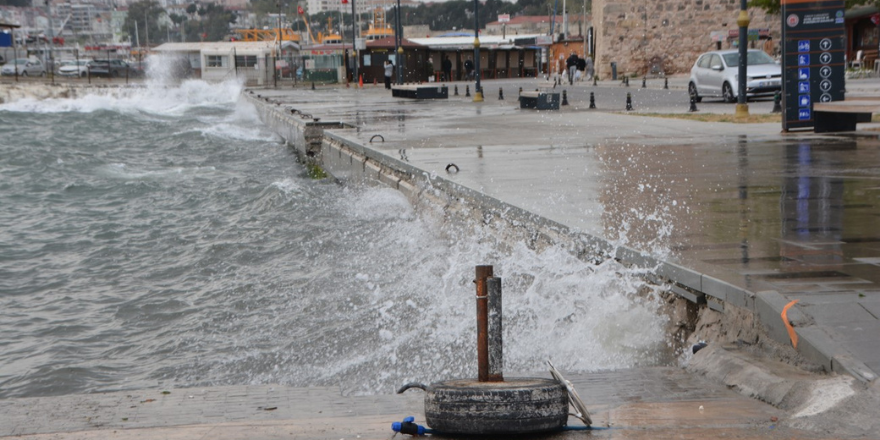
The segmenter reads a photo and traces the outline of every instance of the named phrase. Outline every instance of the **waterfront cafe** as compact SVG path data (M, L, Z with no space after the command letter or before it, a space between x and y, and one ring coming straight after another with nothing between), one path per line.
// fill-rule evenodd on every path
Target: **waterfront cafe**
M292 41L267 41L245 42L241 41L229 42L165 43L153 49L156 53L168 55L183 61L190 70L188 76L199 78L209 81L222 81L233 78L242 78L250 84L262 85L271 83L274 79L272 72L278 70L280 65L297 65L300 55L300 46ZM280 59L276 59L276 54L280 49Z
M538 73L541 50L540 42L543 36L509 35L505 37L496 35L480 36L480 71L482 79L493 79L535 77ZM464 81L466 74L464 65L466 61L474 58L474 36L452 36L444 37L410 38L411 42L428 48L428 58L434 69L435 80L440 78L442 58L448 56L452 64L452 78Z

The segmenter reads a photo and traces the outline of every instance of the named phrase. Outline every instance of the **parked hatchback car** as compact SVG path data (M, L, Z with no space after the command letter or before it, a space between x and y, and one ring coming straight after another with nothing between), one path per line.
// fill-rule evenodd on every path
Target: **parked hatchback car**
M89 61L87 60L69 60L65 61L62 61L58 70L58 75L69 77L84 77L88 76L87 66Z
M3 76L14 76L17 70L19 76L44 76L46 73L41 61L37 59L16 59L4 64L0 72Z
M113 59L111 60L97 60L97 59L88 63L88 67L92 76L117 77L125 77L127 73L130 74L130 67L125 61Z
M727 102L735 102L738 97L738 71L739 53L737 49L732 50L714 51L702 54L697 60L692 68L688 88L689 95L694 97L697 102L701 101L703 97L721 97ZM746 92L747 97L771 95L780 90L782 78L780 65L772 58L761 50L747 50L747 69Z

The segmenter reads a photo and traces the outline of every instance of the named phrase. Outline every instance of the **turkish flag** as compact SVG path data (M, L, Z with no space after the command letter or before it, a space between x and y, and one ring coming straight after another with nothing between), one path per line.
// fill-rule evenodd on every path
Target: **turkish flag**
M297 11L300 15L304 14L304 10L302 6L298 4Z
M341 0L342 2L342 4L347 4L348 2L348 0Z

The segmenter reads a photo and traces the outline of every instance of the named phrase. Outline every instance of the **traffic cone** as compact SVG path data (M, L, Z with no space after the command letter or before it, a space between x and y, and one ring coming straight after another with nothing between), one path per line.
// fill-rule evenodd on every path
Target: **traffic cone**
M363 75L362 73L359 77L359 81L358 84L359 88L363 88L364 84L363 79Z

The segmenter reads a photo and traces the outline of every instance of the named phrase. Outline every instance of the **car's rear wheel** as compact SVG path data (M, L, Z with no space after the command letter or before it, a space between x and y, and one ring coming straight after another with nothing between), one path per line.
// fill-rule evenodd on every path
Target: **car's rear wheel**
M722 87L722 95L725 102L732 103L736 101L736 97L733 92L731 85L729 83L725 82Z
M696 86L693 82L690 82L688 88L688 92L690 97L693 97L696 103L700 103L702 101L702 97L699 96L698 93Z
M88 74L86 73L88 72L81 72L80 76L83 78L86 78Z
M28 76L27 71L22 71L21 74L21 76L26 77Z

